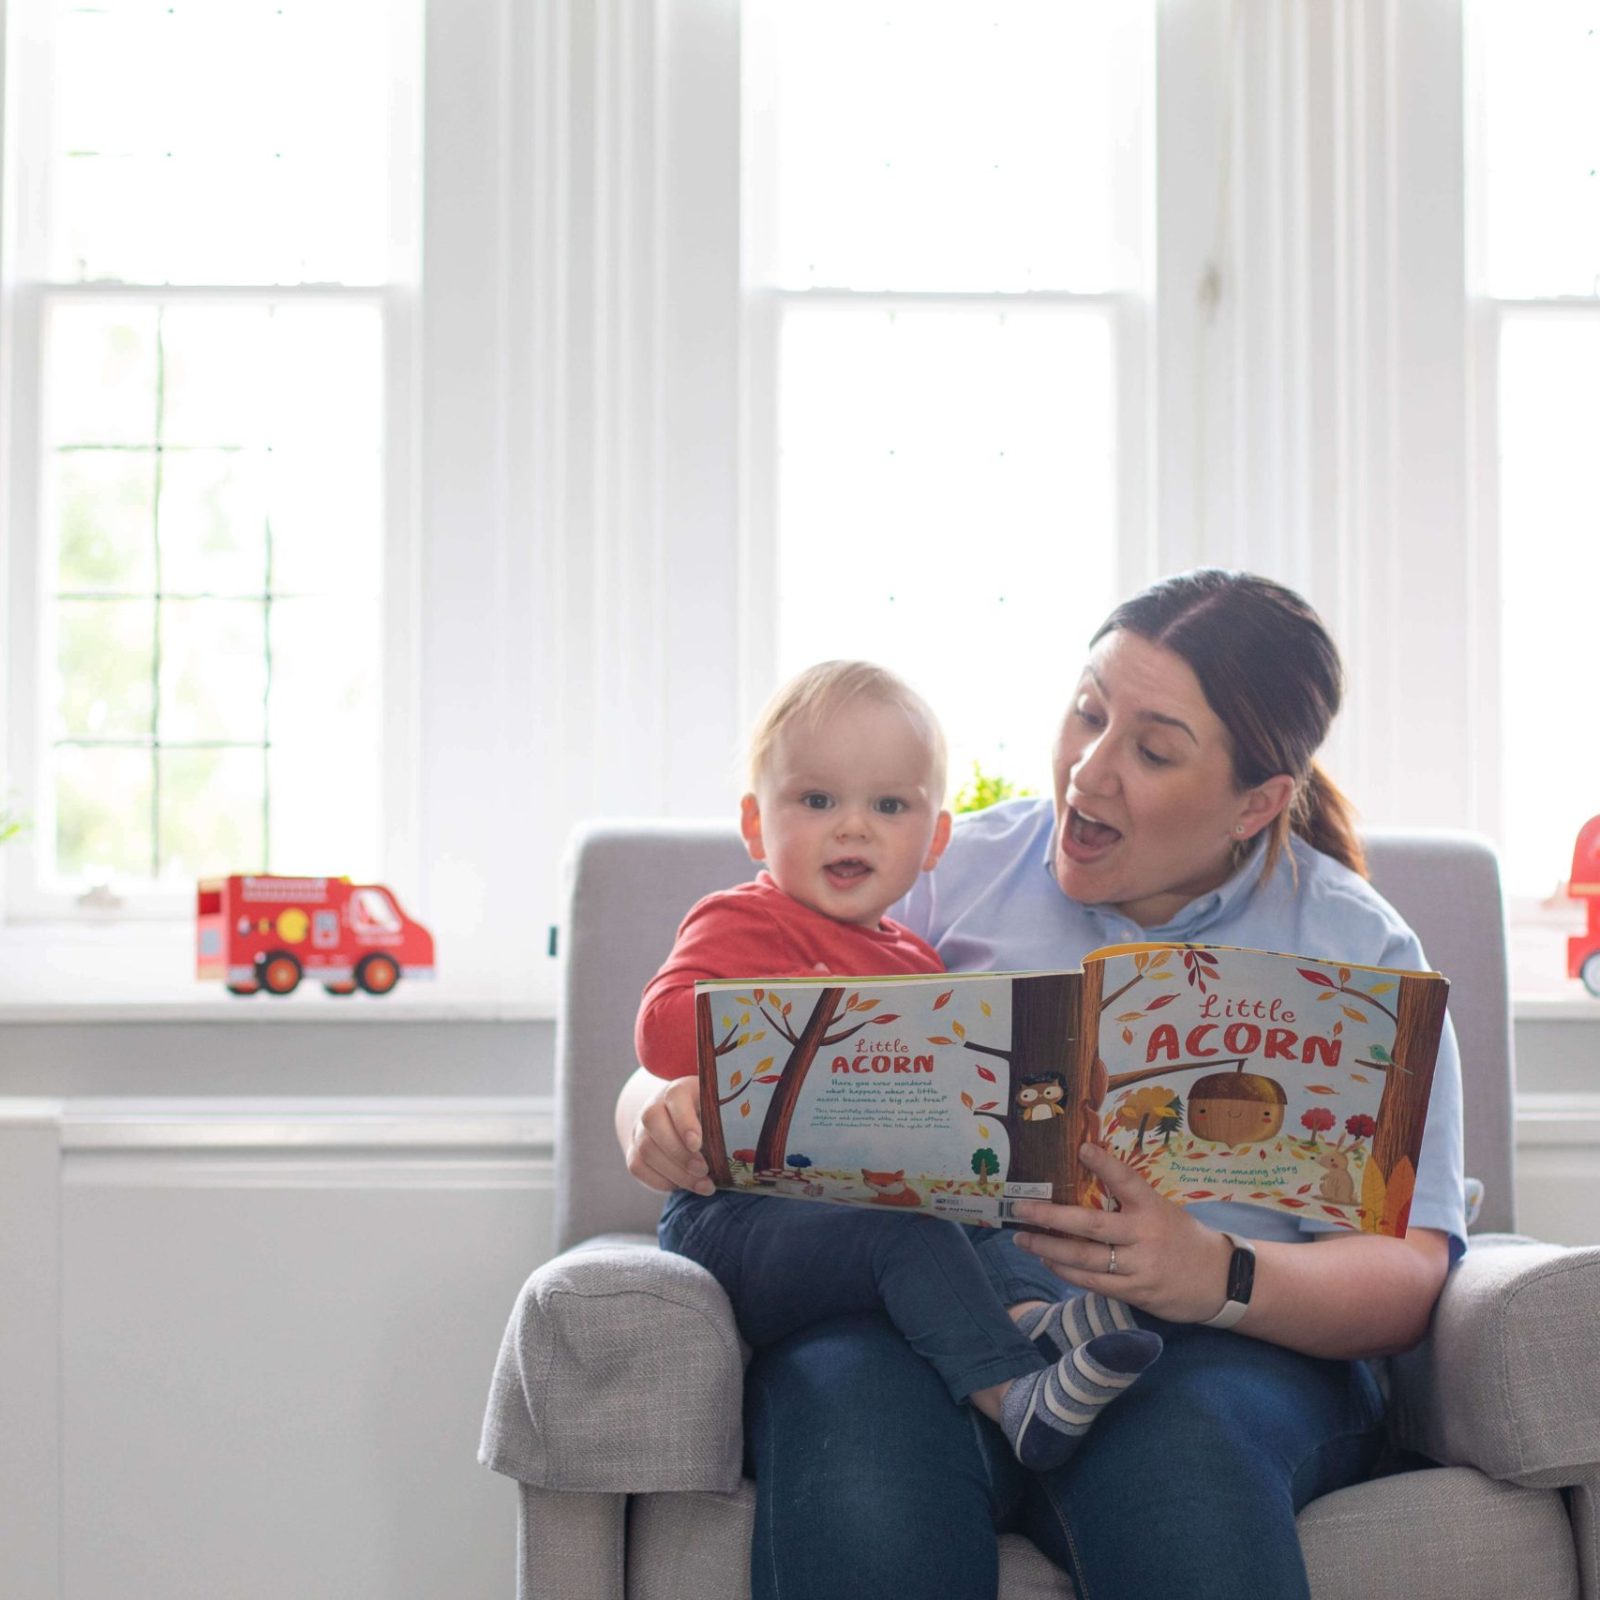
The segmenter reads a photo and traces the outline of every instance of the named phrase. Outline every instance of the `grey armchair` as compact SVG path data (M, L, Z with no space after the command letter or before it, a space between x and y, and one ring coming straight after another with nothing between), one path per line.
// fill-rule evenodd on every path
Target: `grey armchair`
M494 1373L480 1459L520 1485L518 1594L528 1600L739 1600L747 1595L753 1485L741 1478L742 1347L725 1296L702 1268L658 1251L652 1235L660 1200L625 1174L611 1128L614 1096L632 1069L632 1003L668 949L678 920L695 898L750 871L731 827L617 822L584 830L570 855L565 984L557 1050L559 1255L532 1274L513 1310ZM1486 1184L1472 1248L1452 1275L1423 1346L1389 1363L1395 1457L1412 1465L1316 1501L1301 1514L1300 1531L1317 1600L1403 1592L1411 1600L1600 1600L1600 1249L1560 1249L1513 1236L1512 1077L1503 913L1496 860L1482 843L1460 835L1378 833L1367 838L1374 882L1416 927L1433 963L1453 979L1451 1009L1464 1054L1467 1169ZM1002 1537L1001 1593L1005 1600L1071 1600L1071 1583L1024 1537Z

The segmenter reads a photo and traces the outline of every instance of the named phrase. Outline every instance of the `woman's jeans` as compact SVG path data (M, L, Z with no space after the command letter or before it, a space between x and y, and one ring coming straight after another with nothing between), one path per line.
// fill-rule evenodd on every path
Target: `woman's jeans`
M795 1600L885 1594L900 1600L993 1600L998 1588L996 1532L1022 1531L1073 1577L1079 1600L1304 1600L1309 1593L1294 1520L1300 1506L1368 1474L1380 1444L1382 1402L1366 1364L1313 1359L1238 1334L1139 1317L1167 1341L1161 1358L1095 1422L1074 1460L1054 1472L1032 1475L1018 1464L1001 1434L969 1407L953 1403L933 1370L880 1314L860 1314L805 1329L756 1355L746 1377L747 1470L758 1484L751 1571L753 1600ZM978 1249L1000 1248L1019 1283L1037 1271L1038 1298L1059 1298L1064 1286L1005 1236Z
M802 1329L847 1313L882 1309L909 1346L940 1375L952 1400L1047 1366L1045 1359L1006 1314L1005 1305L1032 1297L1031 1289L1008 1298L998 1292L974 1243L999 1230L968 1230L948 1220L883 1208L857 1208L725 1191L706 1197L679 1190L669 1200L658 1229L663 1246L708 1268L730 1298L741 1333L752 1346L762 1349ZM1061 1286L1057 1279L1051 1296L1059 1299Z

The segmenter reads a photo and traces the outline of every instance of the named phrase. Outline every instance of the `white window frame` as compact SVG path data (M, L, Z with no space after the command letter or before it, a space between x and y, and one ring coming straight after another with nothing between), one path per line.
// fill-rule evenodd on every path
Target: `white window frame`
M0 575L7 618L0 774L28 798L32 825L6 849L0 908L5 923L180 920L193 916L193 890L151 884L115 885L113 901L47 885L43 868L55 807L47 794L50 665L42 659L41 615L50 583L40 560L46 533L41 524L42 419L45 413L44 329L53 305L366 304L377 307L382 321L384 477L381 492L384 570L381 594L381 786L389 802L376 822L385 866L406 862L415 725L412 548L415 539L416 327L416 128L421 109L416 76L395 72L390 87L394 233L389 242L389 279L383 286L291 285L147 285L106 281L61 284L47 277L45 109L36 103L0 156L0 196L6 226L0 236L0 340L8 354L0 373L0 543L7 557ZM37 102L49 80L49 8L30 0L0 4L0 25L11 24L13 52L0 110L12 94ZM388 8L391 59L397 63L415 57L420 19L408 5Z

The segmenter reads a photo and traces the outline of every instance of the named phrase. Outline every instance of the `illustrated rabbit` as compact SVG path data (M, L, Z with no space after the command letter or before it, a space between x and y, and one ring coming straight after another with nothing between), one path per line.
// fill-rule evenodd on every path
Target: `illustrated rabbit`
M1323 1199L1335 1204L1352 1205L1357 1201L1355 1183L1349 1169L1349 1153L1335 1149L1325 1149L1313 1154L1312 1160L1325 1171L1320 1183L1319 1192Z

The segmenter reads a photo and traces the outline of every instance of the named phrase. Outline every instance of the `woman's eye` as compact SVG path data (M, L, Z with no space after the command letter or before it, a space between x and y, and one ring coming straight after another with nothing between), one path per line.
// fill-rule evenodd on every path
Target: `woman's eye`
M902 813L908 809L907 804L904 800L897 797L884 797L875 802L875 809L882 814L889 815L896 815Z
M1075 713L1081 722L1091 728L1098 728L1104 725L1104 716L1099 711L1084 703L1080 703L1075 709Z
M1147 764L1157 768L1166 767L1172 764L1171 759L1144 746L1139 746L1140 754Z
M818 810L828 809L832 805L831 797L826 794L818 792L809 792L801 796L801 805L809 809Z

